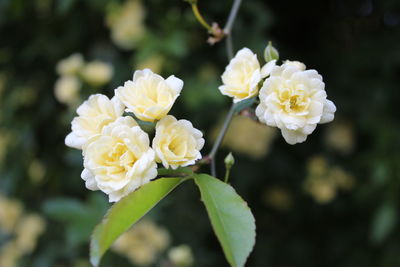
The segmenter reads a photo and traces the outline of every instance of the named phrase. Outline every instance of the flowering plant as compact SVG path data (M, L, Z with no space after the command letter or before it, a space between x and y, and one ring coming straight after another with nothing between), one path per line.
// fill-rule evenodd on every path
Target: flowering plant
M270 43L264 51L265 64L260 64L256 54L247 48L240 49L233 57L230 32L241 1L235 0L227 24L223 30L216 24L209 26L199 13L196 1L190 1L197 19L209 30L210 36L209 42L213 44L226 37L230 61L221 77L223 83L219 88L221 93L232 98L233 103L210 153L202 156L201 151L205 142L202 132L194 127L190 121L176 118L169 113L184 86L184 82L173 75L165 79L149 69L134 71L133 78L115 90L115 95L110 99L104 95L98 94L90 96L77 110L78 116L73 119L71 132L66 138L65 142L68 146L82 150L84 168L81 175L88 189L101 191L108 195L110 202L117 202L110 209L103 221L95 228L91 242L91 263L97 267L102 256L118 237L150 210L176 187L185 181L193 180L199 189L215 233L221 244L228 262L233 266L243 266L255 243L255 220L247 204L228 183L230 171L235 160L230 153L225 159L226 171L223 181L217 178L215 167L215 156L233 116L246 109L253 119L270 126L279 128L287 143L292 144L304 142L309 134L315 130L317 124L326 123L333 120L336 107L327 97L322 77L316 70L306 70L305 64L295 61L285 61L278 66L279 53ZM211 164L211 175L199 172L203 165Z

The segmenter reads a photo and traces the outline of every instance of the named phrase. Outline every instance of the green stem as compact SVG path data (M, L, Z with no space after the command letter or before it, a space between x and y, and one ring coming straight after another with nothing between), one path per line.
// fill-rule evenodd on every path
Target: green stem
M220 146L228 128L231 121L233 117L235 109L235 104L233 103L226 118L225 119L223 126L211 151L209 155L212 158L214 158Z
M217 152L225 135L231 121L233 117L235 109L235 104L233 103L226 118L225 119L224 124L210 153L207 157L210 159L211 167L211 172L212 176L216 177L215 158ZM226 41L226 47L228 59L232 59L234 54L231 34L230 33L237 15L241 2L241 0L234 0L227 22L224 28L224 32L227 36Z
M226 38L226 47L227 55L229 59L232 59L234 55L233 43L232 39L232 35L230 34L228 34Z
M205 20L201 14L198 8L197 4L191 4L192 10L196 18L202 26L206 28L209 31L213 30L212 29L212 28Z
M209 152L209 157L211 160L211 172L212 176L216 177L215 162L215 157L218 150L221 144L232 119L234 114L235 108L235 104L233 103L226 118L225 119L223 126L214 144L210 153Z
M227 168L226 170L224 182L227 183L229 179L231 167Z

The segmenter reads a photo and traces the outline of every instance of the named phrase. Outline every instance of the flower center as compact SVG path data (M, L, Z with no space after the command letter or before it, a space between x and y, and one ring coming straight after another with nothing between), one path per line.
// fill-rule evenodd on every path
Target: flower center
M296 95L291 97L290 98L290 109L292 109L292 110L296 108L297 106L297 102L298 96Z
M106 166L113 167L113 173L124 172L131 168L136 161L137 160L133 154L127 148L125 144L121 143L117 143L105 156L105 162L104 162Z
M295 89L291 88L286 88L282 90L281 90L279 94L279 100L283 110L288 113L293 112L301 112L305 110L308 106L309 99L308 98L304 90Z

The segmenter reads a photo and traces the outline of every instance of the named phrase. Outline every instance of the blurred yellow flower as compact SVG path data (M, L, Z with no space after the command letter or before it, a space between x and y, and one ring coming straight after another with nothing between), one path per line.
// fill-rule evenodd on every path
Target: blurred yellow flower
M277 209L282 211L289 210L292 206L293 202L292 197L288 191L288 190L283 187L279 186L272 186L265 190L264 194L263 195L263 199L264 203Z
M31 180L35 183L40 183L43 179L45 175L46 171L46 169L44 165L40 160L36 159L34 159L30 164L28 168L28 173Z
M43 232L45 230L46 224L42 217L36 214L29 214L23 216L17 225L16 230L16 243L18 250L25 254L33 251L36 246L37 240L38 238Z
M266 127L248 117L244 116L235 116L232 121L227 132L223 141L222 146L229 148L236 152L242 153L255 159L263 158L269 151L272 143L276 136L276 129L270 127ZM213 131L212 136L215 140L221 126L217 126Z
M20 218L22 214L23 210L22 204L17 200L9 199L5 197L0 195L0 232L4 232L9 233L13 232L14 229L17 222Z
M23 208L21 203L17 200L9 199L1 195L0 196L0 233L5 233L9 234L11 238L6 241L0 248L0 267L9 267L18 266L18 262L19 258L33 251L36 246L36 244L38 237L44 230L45 226L45 222L39 215L35 214L23 215Z
M355 185L355 178L350 174L342 169L338 167L333 167L330 171L329 175L330 175L335 182L338 187L344 190L351 190Z
M307 167L308 165L308 171L310 175L311 176L315 177L320 176L324 176L326 173L328 169L328 164L326 160L323 156L317 155L308 160Z
M173 263L173 266L180 267L188 267L193 265L194 260L192 251L190 247L189 246L184 244L185 245L181 245L171 248L168 252L168 256L169 260Z
M56 81L54 89L54 93L57 100L61 103L72 106L79 102L79 91L81 87L81 83L79 79L77 77L67 75L69 76L62 76Z
M83 80L84 80L89 84L95 86L101 86L109 82L111 79L113 75L114 70L112 65L108 63L99 60L95 60L90 62L85 65L81 73Z
M308 174L307 178L304 183L304 187L306 192L310 194L318 203L323 204L330 202L336 197L338 189L346 190L350 190L354 187L355 181L354 177L342 169L338 167L330 167L326 159L321 156L315 156L309 160L308 165Z
M84 65L84 60L81 54L77 53L75 53L57 63L56 68L57 73L62 76L69 76L78 75Z
M140 128L132 117L121 117L103 128L101 133L92 137L83 145L84 165L84 169L81 176L86 182L86 187L91 190L100 190L107 194L110 202L115 202L120 200L120 199L157 176L157 168L154 151L150 147L148 135Z
M66 137L65 142L67 146L79 149L82 149L82 145L91 137L101 133L103 127L114 121L122 115L124 110L123 104L115 97L110 100L107 96L100 94L90 95L90 97L78 107L77 112L78 116L72 120L71 125L72 132Z
M156 161L162 163L165 168L170 168L175 169L181 166L186 166L194 164L196 160L200 159L201 155L200 151L203 147L205 142L202 136L203 136L202 132L193 127L192 123L186 120L177 120L173 115L168 115L159 121L156 126L156 134L153 140L152 146L156 154Z
M15 241L10 241L5 244L1 247L0 248L0 266L3 267L15 267L19 266L18 261L23 255L22 251L20 251Z
M327 146L342 153L342 154L346 154L350 153L353 149L354 143L354 132L352 127L349 123L341 121L335 121L327 127L326 132L325 138L325 142Z
M129 50L135 48L137 44L143 37L145 32L144 19L145 15L145 11L141 1L137 0L127 0L123 5L119 6L112 6L112 7L107 15L106 24L110 28L111 32L111 39L118 47L122 49Z
M179 96L183 86L183 81L173 75L170 76L166 79L148 69L135 71L132 81L125 82L124 86L118 87L115 91L115 95L125 104L128 112L133 112L140 120L152 122L156 120L159 120L167 115L178 96Z
M163 228L158 226L153 222L147 219L142 219L129 230L118 238L116 242L113 244L112 249L118 253L126 256L133 263L137 265L149 265L155 262L160 253L162 253L168 246L170 242L170 238L168 232Z
M317 178L317 180L314 176L314 179L309 181L306 185L306 191L311 194L315 201L321 204L323 204L331 202L336 196L336 187L334 181L331 180L327 178L323 179L324 178Z
M149 69L153 71L155 73L159 73L163 70L162 69L164 63L164 59L161 55L157 54L153 54L144 60L137 63L139 64L136 65L136 69Z

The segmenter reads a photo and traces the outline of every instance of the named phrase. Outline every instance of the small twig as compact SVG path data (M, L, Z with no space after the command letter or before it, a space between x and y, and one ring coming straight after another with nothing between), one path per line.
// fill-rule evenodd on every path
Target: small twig
M215 177L217 176L215 163L215 159L213 157L211 160L211 174L214 178Z
M232 59L234 55L233 43L232 39L232 35L230 34L228 34L226 40L226 47L227 55L229 59Z
M218 150L222 142L231 121L233 117L235 109L235 104L232 104L232 105L226 118L225 119L223 126L213 146L211 151L207 157L210 159L211 163L211 172L212 176L216 177L215 161L215 157Z
M206 28L209 32L212 31L212 27L207 23L201 14L198 8L197 3L193 3L192 5L191 3L192 10L196 18L200 23L202 26Z
M219 148L227 130L232 119L234 114L235 108L235 104L233 103L226 118L225 119L223 126L215 142L211 151L208 156L212 159L214 158Z
M224 28L224 31L226 35L230 35L230 33L237 15L241 2L241 0L234 0L234 2L231 9L229 16Z
M216 141L213 146L211 151L208 156L204 157L211 163L211 172L212 176L216 177L215 158L217 152L225 135L231 121L233 117L235 109L235 104L232 105L226 118L225 119L223 126L218 136ZM226 41L226 45L227 55L229 60L233 58L234 53L231 32L232 28L242 0L234 0L228 19L223 31L227 37Z

